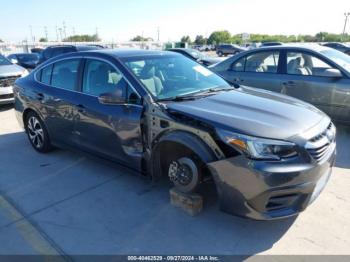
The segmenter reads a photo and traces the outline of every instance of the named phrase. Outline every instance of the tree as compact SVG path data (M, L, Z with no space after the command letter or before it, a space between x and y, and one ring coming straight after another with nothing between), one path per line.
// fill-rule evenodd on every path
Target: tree
M135 37L130 40L130 41L141 42L148 41L152 41L154 40L150 37L143 37L139 35Z
M39 39L39 42L48 42L47 38L46 38L43 37Z
M96 42L101 41L98 36L97 34L91 35L87 35L88 34L84 35L76 35L70 36L62 40L65 42Z
M181 39L181 43L186 43L190 44L191 42L190 36L186 35L188 36L183 36Z
M212 33L211 34L208 39L208 43L211 44L216 45L214 44L229 43L231 42L231 34L226 30L222 31L215 31Z
M0 43L3 43L4 42L1 38L0 41Z
M195 39L194 43L198 45L205 45L207 43L207 39L202 36L204 35L197 35Z

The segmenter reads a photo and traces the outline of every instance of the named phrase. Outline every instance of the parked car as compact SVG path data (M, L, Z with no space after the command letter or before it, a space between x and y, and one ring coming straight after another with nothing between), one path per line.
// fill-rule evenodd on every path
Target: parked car
M20 66L12 64L9 60L2 55L0 55L0 105L13 103L14 100L13 87L14 82L20 77L28 74L28 71L24 68Z
M102 49L104 49L96 45L76 45L78 46L70 45L57 45L55 46L50 46L45 49L41 52L40 59L39 63L42 63L49 59L62 54L74 52L78 52L85 51Z
M345 54L350 55L350 45L344 43L340 43L332 42L333 43L328 43L324 44L324 46L332 48L344 53L347 53Z
M260 47L264 47L277 46L283 45L283 43L279 42L262 42L260 46Z
M223 45L218 45L216 48L216 52L218 56L234 55L246 50L246 49L237 45L231 44L221 44Z
M31 53L41 54L41 52L45 49L37 47L36 48L32 48L30 49Z
M39 55L35 53L16 53L8 56L7 57L13 64L17 64L27 69L34 69L39 63Z
M256 219L273 219L291 216L305 209L318 195L326 184L331 172L335 156L335 128L328 116L312 106L299 100L279 94L245 87L232 86L220 77L194 61L174 52L138 50L102 50L67 54L50 60L33 70L30 75L15 82L15 110L18 121L23 126L34 149L42 153L47 152L54 146L77 148L124 164L152 177L155 182L163 175L167 175L177 189L185 193L193 192L211 176L216 184L222 209L231 213Z
M173 49L168 49L168 51L179 53L186 56L187 57L204 65L207 66L223 61L223 59L221 58L210 57L202 53L195 49L187 48L171 48Z
M334 120L344 122L350 122L350 57L336 50L317 45L311 46L285 45L275 47L261 48L245 52L224 61L211 68L214 71L222 76L228 81L245 85L277 92L298 98L314 105L331 116Z

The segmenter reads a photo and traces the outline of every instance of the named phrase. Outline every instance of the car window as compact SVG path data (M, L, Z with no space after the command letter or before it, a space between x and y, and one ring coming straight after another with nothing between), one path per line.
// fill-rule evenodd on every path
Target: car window
M1 54L0 57L0 66L3 65L11 65L11 62L3 56Z
M299 75L322 76L324 71L328 69L332 69L333 67L328 64L315 56L300 52L288 52L287 55L287 72L288 74Z
M265 52L258 52L253 54L249 56L247 56L245 64L245 72L249 72L270 73L277 73L278 68L279 56L279 52L277 51L269 51Z
M52 69L53 65L48 65L50 66L47 66L41 70L39 74L40 74L40 82L41 82L47 85L50 85Z
M122 75L116 68L109 64L105 62L97 60L88 59L85 65L83 83L83 92L91 95L98 96L105 93L113 93L118 94L126 98L131 91L127 82Z
M240 59L232 64L231 69L232 71L239 72L243 72L244 70L245 64L245 60L246 58L244 57Z
M51 84L52 86L61 88L69 90L75 90L77 79L78 71L80 60L81 59L71 59L63 61L57 62L53 65L53 70L51 80Z

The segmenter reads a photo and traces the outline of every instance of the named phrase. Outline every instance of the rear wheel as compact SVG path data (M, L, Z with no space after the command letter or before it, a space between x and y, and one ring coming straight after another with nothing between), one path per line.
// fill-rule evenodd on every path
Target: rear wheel
M218 55L219 57L223 56L223 52L222 51L218 51Z
M25 127L29 140L34 149L41 153L49 152L52 148L47 130L43 122L37 114L33 112L29 112L27 116L26 115Z

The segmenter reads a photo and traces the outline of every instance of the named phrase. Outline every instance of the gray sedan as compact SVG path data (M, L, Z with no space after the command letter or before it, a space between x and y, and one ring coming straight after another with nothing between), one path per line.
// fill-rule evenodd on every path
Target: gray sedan
M260 88L281 93L301 99L314 105L329 115L335 120L350 123L350 56L333 49L322 46L314 45L284 45L257 49L241 53L222 62L211 67L212 70L219 74L229 82Z

